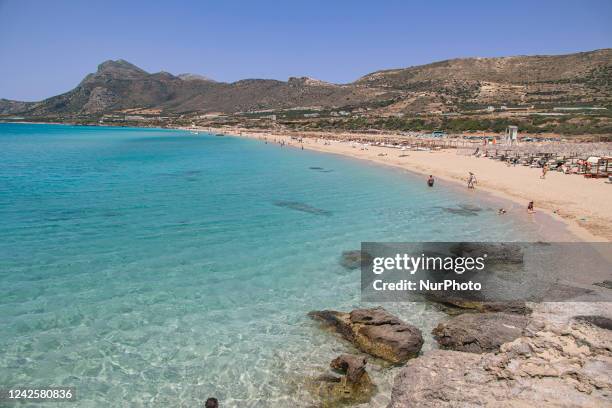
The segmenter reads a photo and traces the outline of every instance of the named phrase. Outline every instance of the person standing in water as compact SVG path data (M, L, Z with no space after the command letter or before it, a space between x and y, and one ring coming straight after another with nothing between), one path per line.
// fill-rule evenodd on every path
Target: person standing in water
M471 172L469 172L469 176L467 184L467 187L470 189L474 189L474 186L477 182L475 175Z
M534 206L534 201L530 201L528 204L527 210L528 214L529 212L530 214L535 213Z
M434 181L433 175L430 175L427 181L427 185L430 187L433 187L434 185L435 179Z

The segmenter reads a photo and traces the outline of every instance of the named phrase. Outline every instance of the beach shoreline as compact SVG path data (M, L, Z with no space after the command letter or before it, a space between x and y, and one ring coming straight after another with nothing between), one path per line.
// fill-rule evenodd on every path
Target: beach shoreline
M250 129L238 127L213 128L209 127L188 127L177 126L169 129L187 131L209 133L260 140L266 139L271 143L283 141L288 148L301 148L363 160L380 165L388 166L426 177L431 174L436 178L459 186L466 185L469 170L477 175L478 183L474 192L484 192L500 199L509 201L520 207L526 207L529 201L535 201L536 216L544 215L551 221L555 221L564 225L570 235L583 242L612 242L612 204L606 205L612 186L606 185L604 180L585 179L577 175L567 175L549 171L546 181L539 178L540 169L528 168L521 166L509 167L500 162L471 156L459 156L455 149L447 149L424 151L405 151L395 148L370 145L367 150L362 150L347 140L354 138L373 138L372 134L319 132L294 132L266 129ZM542 183L548 183L548 188L552 179L554 184L553 188L542 189ZM44 122L9 122L31 124L48 124ZM543 229L549 228L552 222L544 222ZM145 129L157 129L161 130L169 128L146 127ZM302 143L295 140L296 136L302 138ZM393 136L381 134L380 137ZM404 153L407 157L398 157Z
M536 216L544 214L553 220L563 223L570 235L580 241L589 242L601 242L612 241L612 205L607 204L612 188L601 179L597 180L587 179L577 175L567 175L556 172L549 172L545 180L540 178L540 169L530 168L521 166L509 167L503 163L485 158L458 155L456 149L446 149L423 151L409 150L405 151L395 148L370 145L364 150L360 144L348 142L349 137L359 137L359 134L345 134L300 132L301 143L294 138L297 136L280 131L265 131L240 128L180 129L207 132L213 131L218 134L256 139L267 139L268 143L283 143L290 148L303 148L320 152L340 155L398 168L427 177L431 174L437 179L456 184L465 186L470 171L475 172L478 182L475 189L471 191L466 188L466 195L483 191L495 197L510 201L526 209L528 201L535 201Z

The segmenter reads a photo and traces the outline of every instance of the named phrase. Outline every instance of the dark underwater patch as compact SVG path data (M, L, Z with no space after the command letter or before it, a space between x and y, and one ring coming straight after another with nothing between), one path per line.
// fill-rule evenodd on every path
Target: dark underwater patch
M456 207L436 207L446 212L456 215L465 216L469 217L470 216L477 216L483 209L479 207L468 204L461 204Z
M292 201L275 201L273 205L284 208L288 208L294 210L311 214L325 216L331 216L332 212L314 207L302 202Z
M313 166L308 168L311 170L317 171L323 173L328 173L333 171L333 170L322 168L324 167L322 167Z
M368 266L372 261L372 256L368 253L364 251L358 250L348 250L342 252L340 260L340 265L347 269L351 270L360 268L362 266Z

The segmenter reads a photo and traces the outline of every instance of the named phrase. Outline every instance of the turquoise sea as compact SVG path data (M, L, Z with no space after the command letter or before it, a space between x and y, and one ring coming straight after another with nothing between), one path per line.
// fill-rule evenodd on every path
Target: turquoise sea
M341 251L359 248L361 241L539 240L539 227L522 216L497 216L498 201L439 181L434 189L427 188L424 177L347 158L291 148L238 137L220 137L173 130L16 124L0 125L0 387L65 385L77 387L78 407L197 407L209 396L219 397L223 407L303 407L313 403L304 386L306 378L323 373L333 357L352 348L306 318L307 311L326 308L345 310L360 306L359 270L345 270L339 263ZM442 316L434 307L422 304L385 305L424 332L427 348L434 347L428 333ZM395 370L373 362L368 366L381 391L371 406L385 406Z

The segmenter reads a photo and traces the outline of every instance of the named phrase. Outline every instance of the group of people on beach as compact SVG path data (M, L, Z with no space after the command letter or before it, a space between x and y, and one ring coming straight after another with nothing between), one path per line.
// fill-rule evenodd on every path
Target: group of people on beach
M469 175L467 181L467 185L468 189L474 189L477 182L476 176L473 172L469 172ZM530 215L531 214L535 213L534 206L534 200L528 202L527 211ZM435 182L433 175L429 175L427 180L427 184L429 187L433 187ZM500 208L497 213L499 215L503 215L507 213L507 212L504 208ZM546 165L543 169L543 173L542 178L545 178L546 170L545 171Z

